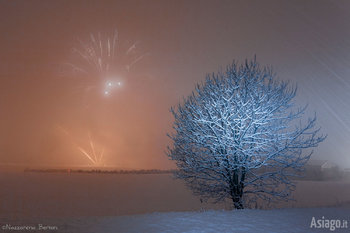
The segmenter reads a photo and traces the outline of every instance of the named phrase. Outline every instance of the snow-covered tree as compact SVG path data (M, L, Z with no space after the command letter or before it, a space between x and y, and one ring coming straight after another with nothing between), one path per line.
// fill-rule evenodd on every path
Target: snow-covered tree
M175 108L170 109L174 117L173 133L169 135L173 142L173 146L168 148L168 156L175 161L178 168L175 172L176 177L183 179L195 194L207 199L213 199L217 202L227 198L231 199L236 209L247 207L261 199L267 201L288 200L295 187L291 177L300 173L313 152L309 148L315 147L326 138L322 135L318 135L319 128L315 129L316 115L303 122L300 118L305 114L306 107L298 108L294 107L297 88L284 81L277 80L270 67L261 68L255 59L240 65L234 63L227 67L226 71L206 77L206 82L197 85L194 92Z

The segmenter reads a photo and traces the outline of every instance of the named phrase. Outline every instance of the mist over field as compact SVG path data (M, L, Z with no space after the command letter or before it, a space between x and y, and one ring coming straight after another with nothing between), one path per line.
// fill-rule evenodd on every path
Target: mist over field
M170 174L149 174L145 175L131 174L112 174L46 173L12 173L1 173L0 180L0 211L2 219L15 219L39 217L67 217L90 216L107 216L141 214L156 212L181 211L196 211L214 209L232 210L232 203L228 202L220 204L201 203L200 198L193 195L190 190L186 188L183 182L172 178ZM300 208L317 207L350 207L350 179L337 181L297 181L297 188L293 196L297 200L285 203L283 202L273 205L279 208L296 207ZM265 206L259 206L259 208L272 208Z

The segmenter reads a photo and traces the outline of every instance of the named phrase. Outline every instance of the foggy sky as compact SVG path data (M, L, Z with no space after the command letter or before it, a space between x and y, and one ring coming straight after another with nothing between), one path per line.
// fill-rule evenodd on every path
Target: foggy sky
M85 144L89 131L97 143L106 147L106 165L133 168L168 168L173 166L164 153L170 141L165 134L171 130L172 117L169 110L192 91L196 83L204 79L207 73L216 72L234 60L243 61L256 55L259 63L263 65L272 65L279 78L298 84L298 102L302 104L309 103L309 115L317 111L318 125L322 127L322 133L328 134L328 139L315 150L314 158L333 160L343 166L350 167L349 143L350 135L350 27L350 3L346 1L142 1L6 1L0 0L0 145L0 163L67 165L86 165L90 163L78 152L71 140ZM90 33L110 33L117 28L122 40L139 41L141 49L150 53L126 75L124 85L108 98L82 90L83 80L59 75L58 65L71 60L71 49L76 45L76 38L87 38ZM64 135L57 127L65 128L71 136Z

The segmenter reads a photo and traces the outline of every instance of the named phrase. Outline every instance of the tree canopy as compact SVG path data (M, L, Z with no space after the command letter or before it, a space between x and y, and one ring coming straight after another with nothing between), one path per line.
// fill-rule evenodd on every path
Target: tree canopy
M327 137L319 134L319 128L315 128L316 122L316 115L303 121L302 118L307 107L295 107L295 98L298 89L288 82L277 80L272 70L269 66L261 68L254 58L240 65L234 62L223 72L206 76L205 82L196 85L195 91L176 107L170 108L175 120L173 126L174 132L168 136L173 140L173 146L168 148L167 156L175 161L178 168L175 173L176 177L183 179L195 194L207 199L213 199L218 202L230 197L236 209L247 207L259 199L270 201L290 199L290 194L295 186L290 178L302 170L312 153L308 148L315 147Z

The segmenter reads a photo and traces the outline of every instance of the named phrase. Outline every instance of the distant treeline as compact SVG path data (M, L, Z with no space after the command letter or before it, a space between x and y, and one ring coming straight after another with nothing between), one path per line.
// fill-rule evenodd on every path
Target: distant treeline
M29 172L50 173L93 173L114 174L169 174L173 172L175 170L168 170L152 169L146 170L148 169L132 170L113 170L93 169L25 169L24 172Z

